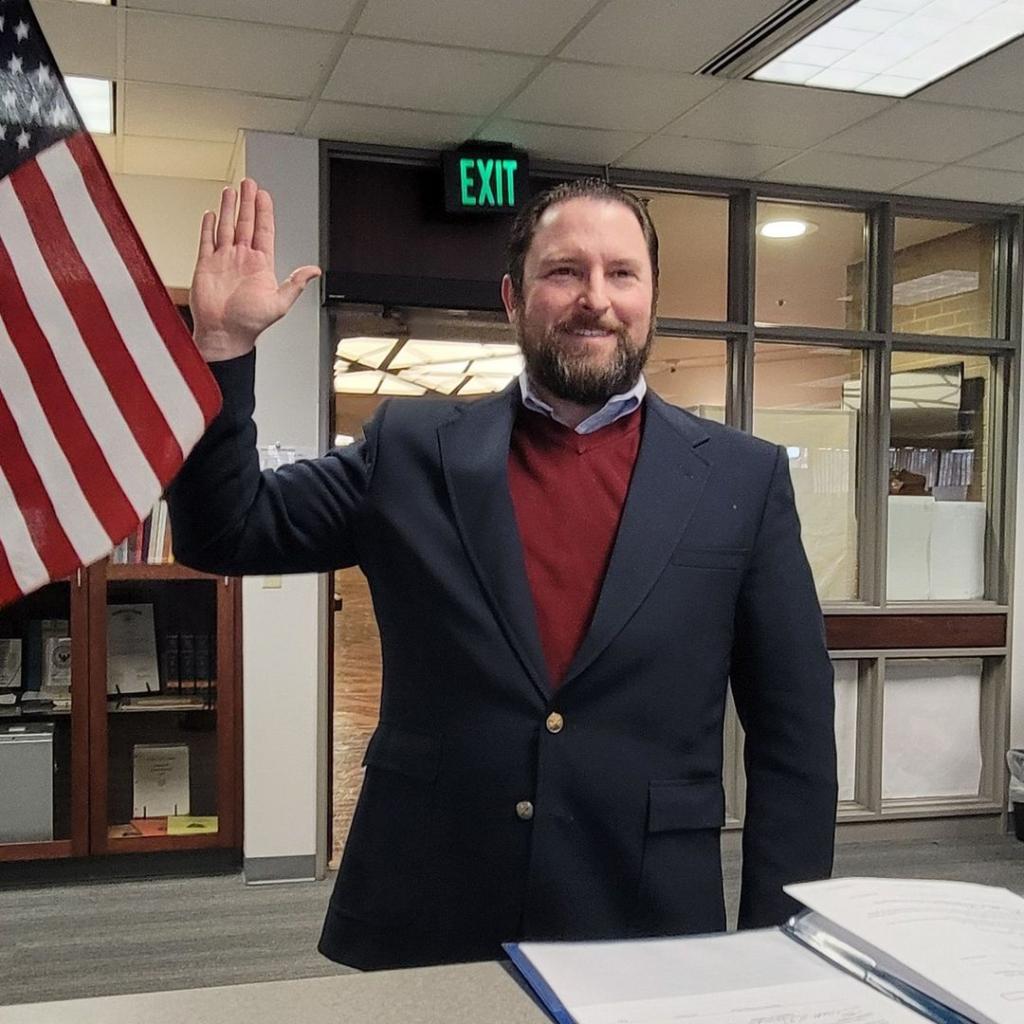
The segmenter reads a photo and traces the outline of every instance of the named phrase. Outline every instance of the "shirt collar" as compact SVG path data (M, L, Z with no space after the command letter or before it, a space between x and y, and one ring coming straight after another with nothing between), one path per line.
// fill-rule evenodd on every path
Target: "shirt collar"
M642 402L647 390L645 377L641 374L634 386L627 391L610 397L603 407L585 419L573 428L577 434L590 434L633 412ZM553 408L537 395L524 368L519 377L519 383L522 402L526 408L539 413L565 426L571 426L558 417Z

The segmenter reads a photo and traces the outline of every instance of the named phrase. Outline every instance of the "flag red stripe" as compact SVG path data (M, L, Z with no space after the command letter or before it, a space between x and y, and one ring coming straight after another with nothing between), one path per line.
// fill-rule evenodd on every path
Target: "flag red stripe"
M164 340L170 354L200 406L205 423L209 423L222 405L219 390L159 278L113 186L91 139L87 134L81 133L67 139L65 143L82 173L86 187L120 255L139 290L140 295L154 325Z
M28 161L17 168L9 177L33 232L34 238L84 342L140 448L161 482L169 481L183 461L183 453L111 317L105 302L66 228L49 186L35 161Z
M0 449L0 465L13 493L37 552L51 578L66 575L80 564L78 556L56 516L54 507L36 467L26 450L23 438L4 397L0 393L0 438L5 439Z
M91 431L28 304L5 246L0 242L0 318L33 383L36 394L57 441L66 455L83 494L111 537L118 539L127 534L138 521L138 515L118 483L103 452Z
M0 543L0 607L24 595L15 578L2 543Z

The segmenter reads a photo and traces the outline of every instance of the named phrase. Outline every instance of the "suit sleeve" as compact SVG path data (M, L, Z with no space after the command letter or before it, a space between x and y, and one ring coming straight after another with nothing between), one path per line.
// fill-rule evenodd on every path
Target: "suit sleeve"
M224 575L320 572L359 563L359 522L369 486L380 415L367 428L367 440L330 452L322 458L301 461L274 471L260 471L253 419L255 352L245 356L209 365L221 389L224 406L188 458L167 493L175 558L197 569Z
M747 786L743 842L743 872L739 927L766 927L781 923L800 906L781 891L784 883L828 877L832 867L837 789L835 752L833 671L826 647L822 617L808 561L803 548L785 449L779 448L752 557L742 585L737 616L731 680L736 707L745 732L744 758Z

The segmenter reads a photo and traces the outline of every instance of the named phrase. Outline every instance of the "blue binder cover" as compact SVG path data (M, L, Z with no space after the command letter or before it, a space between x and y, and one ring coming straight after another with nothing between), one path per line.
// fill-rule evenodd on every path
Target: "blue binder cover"
M576 1024L575 1020L537 969L529 958L520 948L518 943L503 943L503 947L510 959L533 990L544 1006L558 1024Z

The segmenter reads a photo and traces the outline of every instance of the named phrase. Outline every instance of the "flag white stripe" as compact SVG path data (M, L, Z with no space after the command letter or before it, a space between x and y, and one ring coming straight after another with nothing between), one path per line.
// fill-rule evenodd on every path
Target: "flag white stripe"
M202 411L149 315L138 289L89 194L79 167L63 141L38 155L37 163L50 186L66 226L95 283L102 294L112 318L149 389L183 451L187 452L204 431L205 426Z
M81 489L66 456L54 434L34 389L31 379L11 340L5 324L0 319L0 390L20 431L26 452L33 463L54 506L57 518L79 558L86 564L103 556L111 548L111 541Z
M145 516L160 494L161 485L123 416L90 353L38 247L24 212L9 180L0 181L0 232L29 306L59 365L72 394L125 495L141 519Z
M0 546L4 551L17 585L24 593L28 593L49 580L49 574L38 554L7 478L0 468Z

